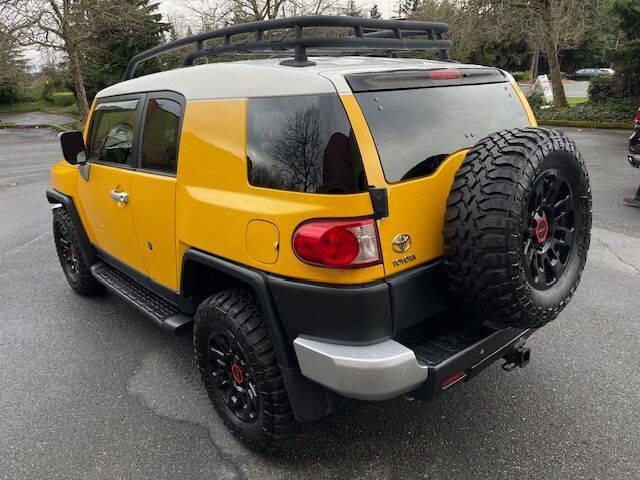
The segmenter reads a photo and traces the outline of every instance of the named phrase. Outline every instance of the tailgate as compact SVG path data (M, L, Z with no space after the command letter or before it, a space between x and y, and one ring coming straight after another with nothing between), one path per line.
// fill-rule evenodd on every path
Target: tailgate
M389 215L378 222L386 276L392 275L442 256L444 248L442 234L447 199L454 176L465 157L466 151L482 138L496 131L504 129L531 126L531 121L527 109L514 85L498 69L437 69L439 80L428 80L429 71L391 72L346 76L355 94L342 96L363 157L369 185L387 188ZM461 78L449 77L442 72L460 72Z

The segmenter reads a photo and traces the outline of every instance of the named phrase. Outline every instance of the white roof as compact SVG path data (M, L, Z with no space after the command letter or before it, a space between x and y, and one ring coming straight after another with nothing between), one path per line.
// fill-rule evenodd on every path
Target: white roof
M343 76L350 73L435 68L453 65L449 62L431 61L414 59L363 57L346 57L309 57L317 65L306 67L295 67L279 65L283 58L277 58L206 64L176 69L140 77L113 85L99 92L96 98L132 93L165 90L178 92L188 100L224 99L275 96L322 94L339 92L344 93L351 92Z

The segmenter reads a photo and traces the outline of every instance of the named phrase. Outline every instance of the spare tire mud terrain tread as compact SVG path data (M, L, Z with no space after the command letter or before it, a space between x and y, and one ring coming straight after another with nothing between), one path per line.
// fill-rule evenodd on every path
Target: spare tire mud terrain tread
M574 143L561 132L542 128L526 128L498 132L483 139L470 150L455 176L447 203L444 229L445 263L451 289L462 309L476 320L494 328L538 328L556 318L568 303L578 284L587 256L590 240L591 218L591 194L586 167ZM551 170L567 172L568 184L573 193L573 245L566 260L566 268L555 283L546 288L536 288L528 278L524 248L528 227L527 205L537 181Z

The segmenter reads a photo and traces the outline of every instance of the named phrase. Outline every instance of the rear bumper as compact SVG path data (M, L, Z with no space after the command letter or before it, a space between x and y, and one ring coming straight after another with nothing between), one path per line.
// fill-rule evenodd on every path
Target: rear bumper
M426 381L428 374L428 368L419 365L414 352L393 340L388 340L372 345L361 346L332 344L298 337L293 343L302 374L317 383L348 398L367 400L382 400L394 397L414 389Z
M350 345L373 345L392 339L403 339L406 332L434 324L433 317L447 310L450 304L443 261L439 260L373 283L362 285L337 285L315 284L272 276L268 276L268 284L284 330L290 342L299 337L335 344Z
M387 340L376 344L363 346L333 344L298 337L294 342L295 352L303 375L326 388L349 398L365 400L382 400L411 392L414 396L425 400L433 397L454 384L472 378L496 360L509 355L518 348L533 331L510 328L487 333L484 337L469 337L466 344L461 346L451 339L454 332L405 345L393 340ZM444 347L440 351L434 345Z

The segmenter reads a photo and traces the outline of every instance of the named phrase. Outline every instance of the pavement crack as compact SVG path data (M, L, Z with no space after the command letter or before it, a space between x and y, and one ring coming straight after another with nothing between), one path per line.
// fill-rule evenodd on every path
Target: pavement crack
M625 261L611 246L596 235L592 233L592 237L594 238L599 242L619 260L623 264L631 268L638 274L640 274L640 269L635 265Z
M132 398L142 407L156 417L174 422L180 425L186 425L192 428L204 429L211 447L218 453L218 457L222 463L227 465L236 479L245 480L249 478L233 454L218 443L214 437L212 426L208 424L204 415L215 414L215 412L201 412L200 418L185 418L179 404L174 402L169 410L166 410L166 405L162 402L157 405L154 399L158 399L159 390L153 392L149 391L139 383L141 378L151 382L152 388L162 388L149 378L157 378L155 374L149 374L148 367L144 365L149 358L142 360L139 366L125 383L125 391L128 397ZM198 386L197 392L203 395L196 400L209 399L203 392L202 387ZM190 385L191 388L179 388L182 394L192 389L194 385ZM171 397L171 392L166 392L168 396L163 401Z
M52 235L52 231L47 231L37 236L31 240L18 246L11 249L0 255L0 258L4 258L21 252L28 248L35 243L48 237Z

